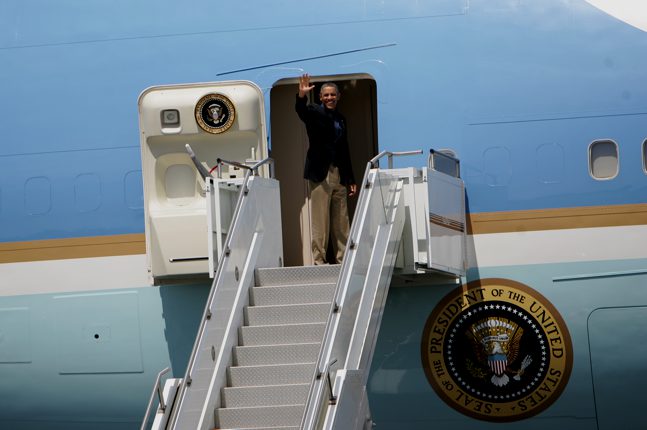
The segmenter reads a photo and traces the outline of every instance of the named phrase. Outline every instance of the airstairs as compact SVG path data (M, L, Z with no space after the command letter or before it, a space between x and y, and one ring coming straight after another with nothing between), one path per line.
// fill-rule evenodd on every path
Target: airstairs
M281 267L281 234L275 227L279 224L278 185L275 180L253 175L259 166L251 167L240 187L239 199L233 217L186 375L181 379L168 379L163 390L157 386L150 400L159 392L160 403L152 429L370 429L371 420L366 387L368 374L393 270L418 272L426 255L425 267L431 267L431 249L422 238L429 237L431 229L424 221L419 229L417 218L427 219L430 203L420 195L432 175L439 173L432 168L424 176L419 169L378 169L377 161L385 152L368 163L343 265ZM206 178L207 190L217 190L214 178ZM407 264L402 255L415 255ZM208 192L208 198L215 198L219 193ZM452 177L440 171L442 180ZM429 218L449 219L437 214ZM141 428L148 428L147 417Z
M432 150L427 168L393 168L392 156L419 154L423 151L379 154L366 165L343 264L313 267L283 267L279 183L273 178L272 160L267 157L264 107L261 90L248 81L151 88L140 96L140 116L149 268L153 282L198 273L208 273L214 279L184 377L161 381L168 368L158 374L141 429L211 430L216 429L323 429L364 430L372 424L366 388L370 366L393 272L412 277L432 270L462 276L465 269L465 219L464 192L456 158ZM226 137L218 124L198 130L191 119L202 112L201 122L210 121L202 107L204 99L240 113ZM216 157L217 150L234 157L229 161ZM379 159L388 158L388 168L379 168ZM250 158L240 161L246 150ZM211 170L206 163L218 163Z

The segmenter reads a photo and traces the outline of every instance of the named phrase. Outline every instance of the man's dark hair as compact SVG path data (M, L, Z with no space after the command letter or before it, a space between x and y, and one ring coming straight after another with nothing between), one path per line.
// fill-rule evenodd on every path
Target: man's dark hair
M329 87L333 87L338 95L340 92L338 86L333 82L327 82L323 84L320 89L320 94L323 92L324 88Z

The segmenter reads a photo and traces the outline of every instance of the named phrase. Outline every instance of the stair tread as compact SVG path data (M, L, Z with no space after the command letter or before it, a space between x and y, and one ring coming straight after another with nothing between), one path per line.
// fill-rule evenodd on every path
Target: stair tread
M288 309L286 308L309 307L313 307L326 305L330 305L333 301L320 301L322 302L304 303L294 303L286 304L264 305L253 305L246 307L249 309L262 309L277 308L281 308Z
M306 386L309 384L277 384L273 385L260 385L256 386L234 387L227 387L223 388L226 390L240 390L263 389L272 389L289 387L302 386Z
M300 347L306 347L310 345L320 345L320 342L295 342L293 343L274 344L266 345L239 345L234 347L235 349L240 350L266 349L271 348L275 348Z
M228 368L228 386L232 387L255 386L280 385L310 383L314 375L316 366L314 361L309 363L303 363L272 365L248 366L236 366Z
M216 409L217 421L222 429L231 428L239 429L244 428L290 427L299 425L305 408L305 404L298 404L296 405L287 405L256 407L232 408L220 408Z
M316 360L316 358L321 346L321 342L309 342L307 343L296 343L288 344L268 345L238 346L234 347L234 365L238 366L251 365L276 364L284 364Z
M278 285L292 285L337 282L341 265L323 265L321 266L303 266L257 269L255 273L255 286Z
M321 322L317 323L285 324L278 324L258 326L244 326L239 329L240 346L250 346L273 345L295 343L304 343L321 342L325 328L325 323Z
M319 282L317 283L312 283L290 284L263 285L254 285L251 289L263 290L278 289L301 288L305 290L310 290L314 289L332 286L336 285L336 282Z
M222 390L222 404L223 408L274 406L277 405L286 405L305 404L311 384L305 383L299 384L287 384L258 386L236 387L227 387Z
M258 326L282 324L296 324L320 322L326 322L331 311L332 303L322 303L261 306L251 306L245 308L245 320L248 326Z
M305 402L301 403L294 403L277 405L257 406L242 406L232 407L216 408L219 410L253 410L257 409L260 410L265 409L269 410L277 408L285 408L297 406L301 406L301 407L305 406Z
M237 428L233 429L233 428L228 429L224 428L213 429L216 430L298 430L300 426L281 426L279 427L257 427Z
M252 427L242 428L238 427L234 429L235 428L218 428L213 430L299 430L299 426L281 426L279 427Z
M336 283L326 283L324 284L290 285L280 286L262 286L252 287L250 294L250 305L260 306L316 303L325 302L331 302L334 297Z

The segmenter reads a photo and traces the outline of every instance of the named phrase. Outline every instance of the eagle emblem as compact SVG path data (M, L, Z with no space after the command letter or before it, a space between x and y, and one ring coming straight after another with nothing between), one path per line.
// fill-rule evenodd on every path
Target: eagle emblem
M213 93L203 96L197 103L195 107L195 119L200 128L205 131L212 134L218 134L226 132L233 125L235 118L235 109L233 104L229 98L222 94Z
M466 415L487 421L500 422L514 421L534 416L551 405L558 397L568 382L572 366L572 346L567 326L553 305L537 291L516 281L496 278L488 278L474 281L450 291L440 300L428 317L422 337L421 355L426 376L437 395L448 405Z
M489 317L478 321L471 325L465 333L472 343L474 353L482 366L481 372L472 372L473 376L484 377L483 368L487 368L492 374L490 382L496 386L501 387L507 385L509 381L508 373L513 374L514 379L519 380L525 369L532 361L531 355L526 356L517 370L513 370L513 366L519 356L520 344L524 331L517 323L507 318L495 317Z

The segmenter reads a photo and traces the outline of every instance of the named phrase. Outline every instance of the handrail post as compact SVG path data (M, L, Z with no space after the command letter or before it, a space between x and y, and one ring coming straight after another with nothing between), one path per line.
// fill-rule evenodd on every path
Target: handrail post
M163 393L162 389L161 384L158 383L157 386L157 391L159 403L159 408L161 411L165 411L166 409L166 405L163 397Z
M321 372L317 374L317 379L319 379L323 376L324 372L326 375L327 383L329 388L330 394L329 398L330 404L335 404L336 400L336 396L333 393L333 387L332 382L330 376L330 368L338 361L336 357L327 364L323 372Z
M165 403L163 397L163 393L160 382L162 376L170 371L170 367L167 367L158 373L154 387L152 391L142 423L140 430L145 430L148 422L154 399L156 392L159 398L160 408L161 411L165 411L167 405Z
M251 167L252 171L253 171L255 176L258 176L258 170L261 166L265 164L269 164L269 168L270 178L275 178L274 173L275 175L274 168L274 161L273 159L269 157L265 159L260 161L252 166Z

